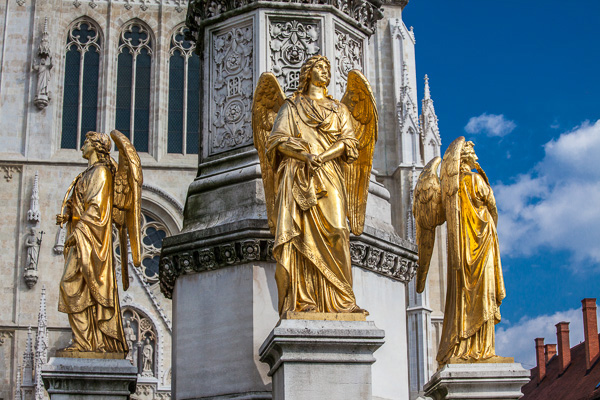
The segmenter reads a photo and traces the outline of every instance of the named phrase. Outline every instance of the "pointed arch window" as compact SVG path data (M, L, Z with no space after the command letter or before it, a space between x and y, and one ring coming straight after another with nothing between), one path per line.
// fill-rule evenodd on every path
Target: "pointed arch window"
M95 131L97 126L98 102L98 89L101 43L99 29L89 21L82 20L74 24L69 31L66 46L65 70L63 98L61 148L79 149L83 142L85 133L89 131Z
M115 127L131 140L138 152L148 152L150 132L150 108L151 86L152 56L153 52L151 36L147 28L136 22L131 22L125 26L120 35L118 55L116 114Z
M197 154L199 146L199 129L200 63L199 56L194 52L195 48L194 42L185 39L186 26L181 26L173 35L171 39L169 67L168 139L167 153Z

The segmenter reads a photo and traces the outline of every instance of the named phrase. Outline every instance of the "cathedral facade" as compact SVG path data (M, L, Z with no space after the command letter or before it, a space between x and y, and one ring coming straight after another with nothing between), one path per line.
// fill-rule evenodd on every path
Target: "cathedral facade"
M87 131L109 132L115 128L126 134L139 152L145 179L142 191L142 267L129 269L131 286L127 292L119 291L124 323L132 349L127 357L139 368L138 389L133 399L171 398L172 302L159 291L159 256L163 239L181 232L187 188L198 174L198 153L213 154L234 151L244 144L235 130L208 144L203 138L201 121L211 121L214 130L227 130L223 118L235 118L234 100L214 103L209 115L201 115L201 86L202 60L186 33L186 12L188 5L185 0L5 0L0 15L0 173L1 268L0 313L0 398L39 398L44 394L36 391L36 365L70 343L70 331L67 316L57 311L58 286L64 265L63 248L66 232L54 223L68 186L87 164L79 152ZM300 19L271 32L269 40L285 42L294 31L297 48L318 50L319 46L336 46L332 66L342 74L352 68L364 69L373 87L380 115L380 136L373 165L375 178L389 193L393 225L400 238L414 242L414 226L411 209L412 191L424 163L440 154L441 138L426 76L424 93L418 97L415 57L415 33L402 21L402 11L408 0L395 0L381 5L382 16L369 40L357 40L348 32L338 32L335 43L316 43L308 22ZM407 331L406 381L411 398L415 398L435 369L435 353L441 330L445 292L445 231L438 230L438 256L432 259L429 288L421 295L417 295L412 281L407 285L404 317ZM289 54L283 54L279 46L268 47L285 91L297 72ZM332 81L330 90L338 99L344 91L343 83ZM259 77L240 74L240 88L246 79L253 89ZM113 254L118 265L121 250L116 239ZM47 349L34 340L44 332ZM236 98L235 88L224 88L226 94ZM252 35L239 39L252 43Z

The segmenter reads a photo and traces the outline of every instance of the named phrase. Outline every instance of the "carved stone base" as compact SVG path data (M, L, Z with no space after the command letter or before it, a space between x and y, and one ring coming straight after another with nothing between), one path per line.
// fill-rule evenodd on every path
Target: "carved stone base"
M269 364L270 368L269 374L273 381L273 400L303 400L316 399L343 400L368 400L372 398L372 379L371 366L375 361L373 354L384 342L384 330L377 329L372 321L333 321L293 320L282 320L271 332L259 350L261 361Z
M84 400L128 400L131 393L135 393L137 378L137 369L127 360L68 358L52 357L42 368L42 376L44 384L51 400L67 400L71 399Z
M479 399L516 400L523 396L520 388L529 382L530 371L525 369L518 363L472 363L468 364L448 364L436 372L424 388L425 394L434 400L454 399L458 400Z
M104 352L84 351L78 351L56 350L56 357L63 358L74 358L97 359L115 359L119 360L125 359L126 355L125 353Z

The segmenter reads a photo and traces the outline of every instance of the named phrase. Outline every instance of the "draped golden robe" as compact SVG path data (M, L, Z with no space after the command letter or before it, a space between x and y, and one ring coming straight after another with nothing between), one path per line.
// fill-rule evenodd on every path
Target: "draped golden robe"
M476 361L488 359L495 356L495 338L494 327L501 319L499 307L506 294L504 285L496 226L490 210L497 210L493 192L478 173L461 171L460 175L459 188L459 233L460 242L459 246L461 265L448 267L448 290L445 311L443 332L437 359L440 364L447 364L451 358Z
M276 275L279 297L279 315L289 311L352 312L358 310L352 286L351 260L349 250L349 234L342 162L352 162L359 156L350 113L344 104L329 98L319 101L314 101L303 95L296 94L285 101L278 113L267 143L267 156L275 175L275 211L277 221L273 254L277 261ZM303 151L318 155L338 142L344 143L345 149L342 156L324 164L313 173L308 168L304 162L284 155L276 150L282 142L298 151Z
M97 162L84 171L76 180L73 191L68 203L71 211L72 219L67 225L68 233L74 235L76 244L65 249L65 269L61 280L58 310L69 314L69 321L74 335L74 346L78 351L121 352L126 353L128 350L123 331L113 259L112 218L113 192L113 176L108 166L102 162Z

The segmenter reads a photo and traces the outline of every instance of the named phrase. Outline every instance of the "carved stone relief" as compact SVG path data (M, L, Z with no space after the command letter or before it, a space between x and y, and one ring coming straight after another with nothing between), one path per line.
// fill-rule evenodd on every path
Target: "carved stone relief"
M1 165L0 167L4 173L4 177L7 183L11 181L13 177L13 173L18 172L22 172L22 166L20 165Z
M153 377L157 377L156 358L156 351L158 340L156 329L151 319L134 309L129 307L125 307L122 312L127 343L133 347L128 354L127 358L133 365L138 367L138 372L144 376Z
M211 110L209 118L209 154L211 155L252 144L251 111L253 88L253 32L252 27L249 23L247 26L233 28L227 31L214 34L212 41L212 62L210 74L209 106Z
M336 96L341 99L346 89L347 78L350 70L355 69L363 71L364 60L363 53L363 41L355 36L337 28L335 30L335 57L336 79L335 84Z
M190 251L185 251L161 257L159 273L161 290L166 298L171 298L175 283L177 278L182 275L217 269L253 261L267 261L274 262L272 253L273 249L273 240L267 239L260 239L248 238L232 242L226 242ZM409 257L391 252L363 242L358 239L351 242L350 249L352 264L402 282L408 282L416 274L416 256Z
M305 21L300 21L296 19L287 21L281 20L269 20L269 43L271 66L272 71L278 79L280 84L286 95L290 95L296 90L302 64L310 57L319 53L322 47L320 34L321 30L321 24L319 20Z

